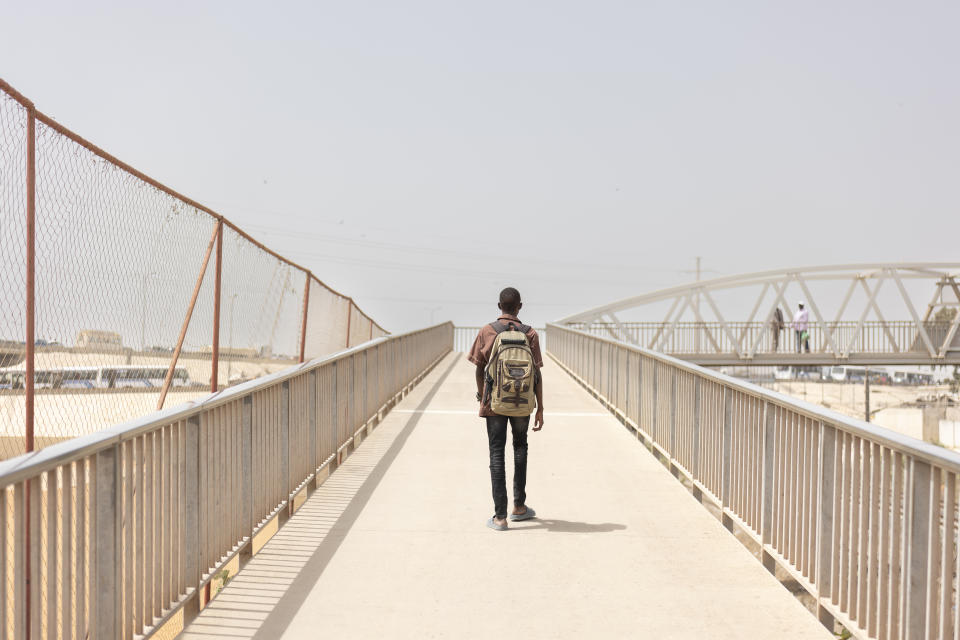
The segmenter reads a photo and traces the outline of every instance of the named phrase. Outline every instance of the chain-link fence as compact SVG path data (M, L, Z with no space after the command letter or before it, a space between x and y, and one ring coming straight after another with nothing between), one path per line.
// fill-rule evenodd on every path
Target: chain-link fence
M27 108L0 90L0 208L2 212L2 225L0 229L0 326L0 370L23 363L25 357L26 261L26 190ZM6 457L23 447L25 418L25 394L9 391L10 383L9 378L0 373L0 455ZM16 446L8 447L6 443L16 440Z
M223 217L129 167L37 111L31 102L0 80L0 428L0 459L23 453L29 433L38 447L95 431L167 406L198 398L220 388L248 380L387 334L347 297L330 289L305 269L264 247Z

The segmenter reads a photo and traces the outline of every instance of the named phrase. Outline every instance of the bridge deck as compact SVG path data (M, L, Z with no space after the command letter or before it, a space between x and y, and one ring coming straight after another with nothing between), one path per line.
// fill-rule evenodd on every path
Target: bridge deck
M828 638L833 637L641 446L583 390L555 366L547 366L547 423L542 433L531 433L527 500L542 516L499 534L482 526L492 511L483 423L475 416L473 370L460 353L448 356L388 417L206 609L182 636L188 639L352 637L491 637L500 632L522 631L534 637L783 638Z

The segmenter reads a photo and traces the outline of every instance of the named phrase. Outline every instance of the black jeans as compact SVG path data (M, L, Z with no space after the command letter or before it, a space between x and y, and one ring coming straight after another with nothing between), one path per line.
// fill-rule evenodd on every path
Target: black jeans
M497 416L486 417L489 446L492 489L496 518L507 518L507 498L504 456L508 419L512 428L512 438L514 454L514 506L524 506L526 497L525 490L528 445L527 439L530 416L520 417Z

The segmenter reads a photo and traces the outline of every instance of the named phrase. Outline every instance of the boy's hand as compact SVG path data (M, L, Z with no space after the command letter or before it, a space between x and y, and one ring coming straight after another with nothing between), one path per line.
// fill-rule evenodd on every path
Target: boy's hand
M542 408L538 408L536 412L535 419L535 426L533 427L533 431L538 431L542 429L544 422L544 413Z

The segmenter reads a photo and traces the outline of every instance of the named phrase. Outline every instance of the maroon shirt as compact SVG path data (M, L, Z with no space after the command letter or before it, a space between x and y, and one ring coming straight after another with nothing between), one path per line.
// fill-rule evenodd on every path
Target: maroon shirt
M480 329L467 358L472 364L485 367L489 361L497 333L494 328L487 324ZM526 334L534 359L534 363L537 368L542 368L543 362L537 332L531 327ZM490 408L489 397L481 407L479 413L480 417L488 417L497 415ZM505 325L512 321L517 325L522 324L516 316L508 314L503 314L497 318L501 323Z

